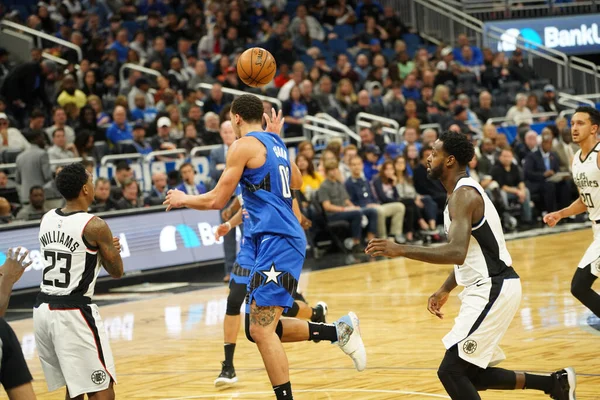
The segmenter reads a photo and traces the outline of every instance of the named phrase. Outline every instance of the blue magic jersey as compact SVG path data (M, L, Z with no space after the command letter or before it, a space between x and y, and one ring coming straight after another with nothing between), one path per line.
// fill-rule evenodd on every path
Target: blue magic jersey
M244 205L249 214L252 232L252 236L255 241L266 234L279 235L292 239L289 241L300 253L305 254L306 240L304 232L292 210L292 193L290 187L291 168L286 146L281 138L276 134L265 132L251 132L245 136L257 138L266 148L266 161L260 168L251 169L246 167L240 181Z

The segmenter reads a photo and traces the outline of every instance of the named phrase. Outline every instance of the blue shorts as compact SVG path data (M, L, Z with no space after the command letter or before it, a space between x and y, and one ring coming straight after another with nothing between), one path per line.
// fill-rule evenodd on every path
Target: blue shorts
M250 274L255 262L255 248L252 240L244 237L241 243L240 249L233 267L230 278L231 278L230 282L248 285Z
M255 238L256 252L256 260L250 276L250 281L248 285L248 292L246 312L250 312L250 305L254 300L258 306L276 306L283 307L285 311L293 305L300 275L304 264L306 243L305 238L294 238L277 235L266 234Z

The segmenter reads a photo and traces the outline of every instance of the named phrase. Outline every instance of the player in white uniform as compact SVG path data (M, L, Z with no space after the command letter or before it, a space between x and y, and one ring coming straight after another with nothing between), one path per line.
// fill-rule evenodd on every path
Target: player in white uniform
M86 393L89 399L114 400L113 382L116 382L115 367L109 343L97 306L91 302L97 277L102 265L114 279L123 276L123 266L118 238L114 238L107 224L101 219L86 212L94 199L94 188L92 176L81 164L72 164L65 167L56 178L57 188L66 200L66 206L61 209L54 209L45 214L40 225L39 239L45 266L41 285L33 315L35 338L40 359L49 390L53 391L67 385L66 399L83 399Z
M575 400L575 374L572 368L566 368L547 376L512 371L493 367L506 357L498 346L520 305L521 285L519 277L512 267L512 259L506 247L500 219L494 206L480 185L467 175L466 168L474 153L473 145L464 134L445 131L435 143L427 161L429 178L441 180L449 195L444 215L448 243L439 247L430 247L399 245L384 239L373 239L365 251L372 256L403 257L436 264L454 264L454 269L442 287L428 299L428 311L442 319L441 308L447 301L451 291L459 285L466 287L459 295L462 304L453 329L442 339L447 351L438 371L439 378L452 400L470 400L481 399L477 391L492 389L497 390L531 389L543 391L557 400Z
M600 275L600 147L597 137L600 125L600 112L594 108L585 106L577 109L571 120L571 130L573 141L579 145L580 149L574 156L572 163L572 169L573 179L579 190L581 196L569 206L561 210L546 215L543 220L551 227L555 226L561 219L588 211L589 218L593 223L594 240L588 248L580 262L572 280L571 291L574 296L597 316L600 318L600 296L592 288L593 283Z

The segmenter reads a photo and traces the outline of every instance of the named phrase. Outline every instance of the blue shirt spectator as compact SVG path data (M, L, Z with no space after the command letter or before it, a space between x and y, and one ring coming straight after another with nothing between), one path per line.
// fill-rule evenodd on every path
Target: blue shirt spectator
M370 204L376 204L378 203L375 198L368 182L363 178L355 178L351 177L346 180L345 185L347 191L349 195L351 202L356 205L362 208L366 207Z
M117 52L119 63L123 63L127 61L129 48L128 41L128 32L126 29L122 29L117 33L116 40L110 45L109 49Z
M384 160L381 156L381 150L376 145L370 145L365 148L364 173L366 179L369 183L373 177L379 173L379 168L384 161Z
M126 112L125 108L121 106L116 106L113 114L113 118L114 122L110 125L106 132L106 136L108 140L114 144L126 140L133 140L133 135L131 127L127 124L126 117Z

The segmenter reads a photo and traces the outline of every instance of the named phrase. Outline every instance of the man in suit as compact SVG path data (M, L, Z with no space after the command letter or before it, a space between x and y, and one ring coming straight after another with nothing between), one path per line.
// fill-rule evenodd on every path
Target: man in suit
M113 177L111 178L110 183L111 187L110 192L110 197L115 203L122 198L122 190L124 182L133 179L133 171L126 161L124 160L117 163L115 172Z
M45 138L43 133L38 133L32 140L32 146L20 154L16 160L16 169L15 182L21 185L20 198L22 203L28 203L30 188L34 186L43 186L52 179L52 171L49 162L49 157L45 149Z
M152 181L153 185L151 191L145 199L143 204L152 206L155 205L162 205L166 197L166 194L168 190L167 183L167 175L163 172L157 172L152 175Z
M567 206L569 202L570 190L568 181L564 180L557 182L550 182L546 180L560 171L558 155L552 151L553 136L550 132L546 131L542 134L542 142L541 147L527 155L524 161L525 183L533 198L536 194L541 198L547 212L553 212Z
M226 155L229 148L234 142L236 138L231 121L224 121L220 127L220 136L223 142L222 146L211 150L209 158L210 160L210 175L216 185L226 165ZM228 234L224 236L225 268L225 281L227 281L236 259L236 236L235 229L231 229ZM222 222L224 223L229 219L227 214L222 213ZM233 196L223 210L227 210L235 196Z
M177 189L187 194L196 195L202 194L207 192L206 188L202 182L196 184L194 177L196 173L195 169L191 163L186 162L181 165L179 169L180 174L183 182L177 187Z

